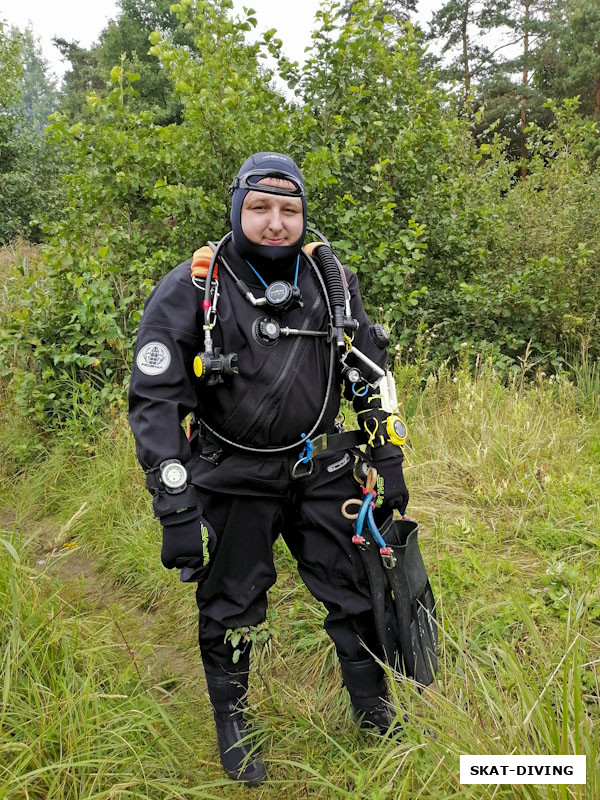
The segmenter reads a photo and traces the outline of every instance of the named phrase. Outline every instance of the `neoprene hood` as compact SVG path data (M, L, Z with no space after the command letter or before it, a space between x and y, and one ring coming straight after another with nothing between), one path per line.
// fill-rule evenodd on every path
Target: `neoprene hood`
M295 259L302 247L306 231L307 215L305 189L301 172L293 159L283 154L272 152L261 152L251 156L243 163L229 190L232 197L231 218L234 248L243 258L259 264L288 263ZM243 202L249 191L260 191L271 194L300 197L302 202L303 216L303 230L298 240L290 246L266 246L257 244L249 240L242 231L241 216ZM260 180L267 177L273 177L290 181L295 185L293 190L257 184Z

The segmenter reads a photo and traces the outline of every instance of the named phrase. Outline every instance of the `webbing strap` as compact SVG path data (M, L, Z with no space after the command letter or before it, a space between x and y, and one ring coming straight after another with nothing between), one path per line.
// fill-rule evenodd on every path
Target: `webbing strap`
M396 646L395 638L387 623L386 616L386 582L378 549L366 541L364 545L359 545L359 550L368 578L373 607L373 612L376 631L386 660L390 665L394 666Z

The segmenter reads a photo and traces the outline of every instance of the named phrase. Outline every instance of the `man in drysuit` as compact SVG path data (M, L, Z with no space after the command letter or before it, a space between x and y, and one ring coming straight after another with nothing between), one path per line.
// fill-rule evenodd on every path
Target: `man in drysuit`
M367 449L384 481L384 504L375 512L379 521L407 507L408 495L402 472L402 452L379 404L374 377L387 361L385 332L365 315L354 272L338 269L346 284L347 312L345 337L341 336L340 318L332 320L331 299L313 259L302 249L306 231L306 199L302 175L291 157L276 153L258 153L246 160L232 184L231 235L220 243L213 265L192 275L192 260L182 263L163 278L147 299L138 335L130 387L130 420L138 454L163 532L162 564L180 569L182 580L197 581L200 648L216 724L221 760L230 777L255 786L266 776L260 753L237 743L249 732L243 714L247 694L250 647L234 665L232 643L224 640L227 629L257 625L265 619L268 590L276 579L271 545L280 533L297 562L299 573L311 593L327 607L326 629L334 642L353 708L360 722L384 733L394 721L387 705L383 670L368 652L382 653L374 627L369 583L352 539L352 523L340 514L342 501L361 493L353 476L355 457L349 447L333 447L342 389L353 402L371 445ZM352 371L350 360L340 361L340 343L346 338L345 355L354 347L368 357ZM189 441L180 422L192 411L200 424ZM310 458L313 441L323 441L326 433L333 445Z

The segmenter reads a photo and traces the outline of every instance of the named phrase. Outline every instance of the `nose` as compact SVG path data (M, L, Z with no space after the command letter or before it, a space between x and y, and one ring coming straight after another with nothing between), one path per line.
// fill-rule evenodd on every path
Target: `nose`
M280 210L276 207L271 209L271 213L269 219L269 229L274 232L278 232L282 230L283 226L283 217Z

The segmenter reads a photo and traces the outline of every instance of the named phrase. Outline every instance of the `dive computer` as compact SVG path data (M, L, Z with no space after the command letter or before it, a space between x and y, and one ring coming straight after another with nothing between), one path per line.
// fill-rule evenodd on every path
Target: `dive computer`
M187 471L183 464L179 461L175 459L169 459L162 462L159 467L160 473L160 478L166 492L170 494L177 494L182 492L186 489L188 476Z
M389 441L393 444L401 447L405 443L407 436L407 427L403 420L397 415L393 415L388 416L386 423L386 429Z

